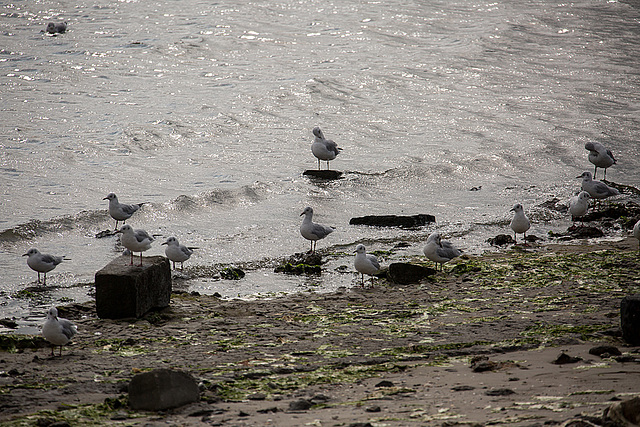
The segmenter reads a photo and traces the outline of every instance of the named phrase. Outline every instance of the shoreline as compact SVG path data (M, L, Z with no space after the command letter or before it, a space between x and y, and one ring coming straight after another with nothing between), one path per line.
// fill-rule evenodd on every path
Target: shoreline
M170 306L135 320L98 320L93 302L61 308L61 315L77 323L79 333L61 357L51 357L38 338L21 350L0 353L4 368L0 380L0 422L4 425L34 425L38 418L80 423L134 425L158 422L187 425L350 425L357 422L383 426L460 424L554 424L585 414L596 415L615 400L639 395L634 374L640 372L639 347L627 346L620 338L619 303L624 294L640 293L640 259L635 238L609 242L534 246L535 250L520 250L459 259L446 265L447 271L417 285L394 285L380 279L372 289L351 288L329 293L304 292L270 299L224 300L205 295L173 294ZM201 402L161 413L134 412L126 408L126 386L134 374L157 368L187 370L201 385ZM603 344L617 346L627 359L602 358L588 354L590 348ZM490 372L472 372L471 362L474 357L486 357L498 367ZM555 365L551 363L561 352L583 359L574 365ZM289 405L303 398L313 404L309 410L292 410ZM486 396L493 389L511 390L506 395ZM391 382L387 387L375 386L384 380Z

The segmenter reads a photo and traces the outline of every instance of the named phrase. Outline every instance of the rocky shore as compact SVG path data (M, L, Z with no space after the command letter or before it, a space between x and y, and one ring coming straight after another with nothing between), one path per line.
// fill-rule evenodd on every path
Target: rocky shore
M601 414L612 404L640 395L637 380L640 374L640 350L622 341L620 330L620 302L625 295L640 293L640 256L636 239L628 238L619 241L568 245L532 245L480 257L461 257L430 278L414 285L397 285L379 279L372 288L341 289L328 295L310 292L272 299L232 300L174 292L169 308L149 313L143 319L117 320L98 319L93 303L60 307L60 313L78 324L79 334L61 356L52 357L48 346L40 337L2 336L0 358L0 422L4 425L230 425L402 426L411 425L554 425L572 420L597 425L606 423ZM126 388L135 374L165 367L186 372L194 376L200 388L200 402L161 412L131 411ZM607 351L592 350L605 345Z

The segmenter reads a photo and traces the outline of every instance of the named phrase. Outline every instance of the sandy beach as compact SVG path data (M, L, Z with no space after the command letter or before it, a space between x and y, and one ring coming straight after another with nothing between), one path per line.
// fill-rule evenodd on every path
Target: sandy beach
M49 345L40 338L3 336L4 351L0 353L0 422L4 425L167 425L284 426L531 425L556 425L573 419L594 422L611 403L639 396L640 350L621 341L619 303L625 295L640 292L640 256L635 239L628 238L617 241L560 245L533 245L478 257L464 256L446 265L445 271L420 284L399 286L379 279L372 288L341 289L328 295L310 292L271 299L225 300L210 296L173 293L170 307L136 320L98 320L93 303L60 307L60 315L76 322L79 332L71 345L64 347L63 356L51 357ZM200 385L202 401L162 413L136 412L127 407L127 385L135 374L157 368L170 368L190 372ZM622 354L589 354L592 348L604 345L616 347ZM576 359L573 363L553 364L562 353Z

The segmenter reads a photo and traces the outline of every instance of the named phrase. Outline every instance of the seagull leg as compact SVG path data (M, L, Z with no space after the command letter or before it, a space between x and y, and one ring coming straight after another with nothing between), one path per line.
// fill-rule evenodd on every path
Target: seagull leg
M133 265L133 253L131 250L130 254L131 256L131 260L130 265Z
M142 257L143 259L142 252L141 250L140 255L140 262L139 266L143 266L143 262Z
M318 157L318 170L321 170L320 160Z
M46 273L45 271L43 281L43 285L46 285Z
M37 282L38 284L41 283L40 278L40 272L37 272L38 277L37 278Z
M595 180L597 176L597 166L595 166L594 171L594 175L593 179Z

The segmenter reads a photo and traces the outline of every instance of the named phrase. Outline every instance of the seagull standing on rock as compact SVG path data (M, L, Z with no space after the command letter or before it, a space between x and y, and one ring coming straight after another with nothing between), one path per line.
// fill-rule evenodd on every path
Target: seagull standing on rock
M635 238L639 240L639 252L640 250L640 219L634 226L633 230L633 234Z
M193 254L193 250L185 246L180 244L176 237L170 237L161 245L167 245L167 248L165 250L165 254L169 260L173 261L173 268L175 271L176 265L175 267L176 262L180 262L182 271L183 267L183 262L189 259L192 254Z
M616 195L620 194L618 190L609 186L601 181L593 180L590 172L586 171L576 178L582 178L582 182L581 187L584 191L588 192L593 199L604 199Z
M60 356L62 356L62 346L67 344L77 333L77 327L70 321L66 319L58 317L58 311L54 306L48 310L47 319L42 329L42 334L45 339L52 344L51 355L54 356L54 350L55 346L60 346Z
M133 265L133 260L134 252L140 252L140 262L139 266L143 266L142 259L142 252L151 248L151 243L155 240L143 229L135 230L129 225L125 225L116 233L122 233L121 244L131 252L131 265Z
M572 197L569 202L569 210L573 218L571 219L580 218L584 224L583 216L587 213L590 206L590 197L589 193L585 191L581 191L578 195Z
M333 229L335 228L312 222L313 210L311 207L306 207L300 216L305 216L300 227L300 234L306 239L311 241L311 248L309 253L314 253L316 247L317 241L324 238L335 230Z
M514 240L517 245L517 234L521 232L524 236L523 238L526 246L526 233L530 228L530 222L524 212L523 206L517 202L510 211L514 211L514 216L510 224L511 229L514 231Z
M46 285L46 273L52 270L59 264L63 261L63 257L56 256L45 254L40 253L38 249L32 248L26 253L21 256L27 256L27 265L32 269L38 273L38 283L40 283L40 273L44 273L44 279L43 284Z
M426 245L423 250L425 256L436 264L436 270L437 272L439 263L441 267L440 270L443 271L444 262L445 263L462 254L460 250L456 248L448 241L443 241L439 232L434 232L429 235Z
M358 244L355 251L356 255L354 261L354 266L357 271L361 274L361 283L364 288L364 274L371 276L379 272L380 266L376 256L366 253L366 249L364 245Z
M312 131L315 137L311 147L312 153L318 160L318 168L320 171L320 160L327 161L327 170L329 170L329 162L335 159L341 150L334 141L325 139L322 131L319 127L315 127Z
M594 174L594 178L597 177L597 168L599 167L604 169L604 175L603 179L607 180L606 179L606 172L607 168L617 163L611 151L607 149L601 144L597 142L586 142L585 147L589 152L588 159L591 163L595 165Z
M103 200L109 200L109 205L108 210L111 217L116 220L115 229L116 231L118 228L118 222L122 221L124 225L126 220L130 218L141 206L140 204L127 204L119 203L117 196L113 193L109 193Z

